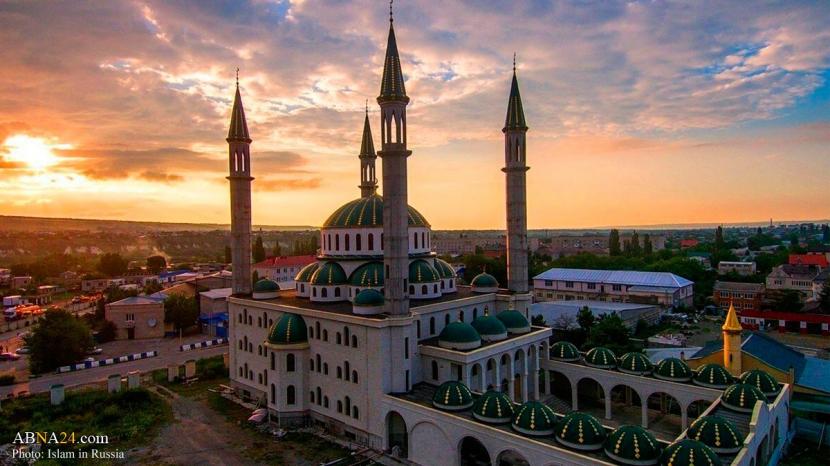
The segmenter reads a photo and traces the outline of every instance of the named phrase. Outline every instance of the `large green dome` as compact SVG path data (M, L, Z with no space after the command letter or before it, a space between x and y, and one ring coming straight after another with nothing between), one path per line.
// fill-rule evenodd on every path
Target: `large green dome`
M757 401L761 401L766 402L766 395L759 389L752 385L739 383L731 385L725 390L721 396L721 400L724 406L735 411L748 413L752 411Z
M356 306L361 306L365 307L370 306L382 306L385 302L384 295L380 292L374 289L369 288L360 291L355 297L353 303Z
M413 284L430 283L436 282L440 280L440 277L437 270L424 260L422 259L413 260L409 265L409 282Z
M661 452L661 446L652 434L640 426L636 425L623 425L610 434L605 442L604 449L605 453L614 460L621 463L634 466L651 465L657 463Z
M434 406L440 409L451 411L455 411L464 410L470 408L473 404L472 394L468 387L462 383L457 381L449 381L440 385L433 396L432 402Z
M623 355L618 362L618 370L625 373L636 375L645 375L649 373L653 370L653 365L646 355L639 352L630 352Z
M499 286L497 279L493 275L483 272L474 277L471 281L470 284L474 291L489 292L496 291Z
M346 274L342 267L337 262L324 262L312 275L310 281L312 285L326 286L343 285L348 282Z
M446 348L457 349L468 349L477 348L481 343L481 338L477 331L470 324L459 321L455 321L445 326L438 336L439 346Z
M694 376L693 381L694 384L709 388L722 389L733 383L733 378L731 375L722 365L714 363L709 363L700 367Z
M683 361L677 358L666 358L658 363L653 373L655 377L663 380L679 382L686 382L691 380L693 375L691 368Z
M308 341L306 324L302 316L292 313L284 313L273 325L270 329L266 343L272 346L289 347L293 347L296 345L307 345Z
M352 286L361 287L383 287L384 283L384 270L383 263L379 262L368 262L358 267L352 274L349 281Z
M550 357L557 360L569 362L574 362L579 360L581 356L576 346L569 342L563 340L555 343L552 346L550 350Z
M375 194L370 196L356 199L345 204L336 210L323 224L323 228L335 228L362 227L366 228L379 227L383 226L383 198L379 195ZM429 227L430 225L422 215L409 205L408 210L408 223L410 227Z
M742 383L754 386L762 391L767 396L774 396L781 390L775 378L765 371L758 369L745 372L740 377L741 384Z
M595 347L587 352L585 356L585 363L590 366L605 369L613 369L616 365L617 362L614 353L610 349L603 347Z
M536 401L530 401L521 405L518 409L513 419L512 426L514 430L527 435L538 436L545 436L553 434L556 421L556 417L554 411L549 407L543 403Z
M571 412L563 417L557 424L554 435L557 441L568 447L580 450L596 450L601 448L606 437L606 433L603 427L597 419L589 414L578 412Z
M714 451L719 454L735 454L743 447L744 437L732 422L719 416L713 415L698 418L692 423L687 432L688 438L702 442L708 446Z
M485 423L500 424L511 422L514 414L514 409L513 404L508 395L505 393L493 390L489 390L478 398L474 403L472 413L475 418Z
M496 316L505 326L510 333L520 334L529 332L531 329L530 324L523 314L516 310L506 310L496 314Z
M319 262L314 262L307 265L301 269L295 277L295 282L310 282L312 276L315 271L319 268L320 264Z
M660 466L721 466L721 460L713 450L703 443L695 440L685 439L668 446L663 452L660 457Z
M441 278L454 278L455 274L454 270L450 264L445 261L441 259L436 258L434 261L434 267L438 272Z
M255 283L253 288L253 292L260 292L264 293L280 291L279 285L274 281L268 278L264 278L259 280Z
M475 318L471 324L484 340L499 340L507 338L508 331L504 324L497 317L487 314Z

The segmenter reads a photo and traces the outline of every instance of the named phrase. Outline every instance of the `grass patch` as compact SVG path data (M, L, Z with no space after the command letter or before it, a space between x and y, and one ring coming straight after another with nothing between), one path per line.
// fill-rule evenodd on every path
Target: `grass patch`
M160 428L172 420L171 407L161 398L145 389L139 388L112 394L102 390L87 390L67 393L64 403L58 406L52 406L48 395L44 394L24 399L17 399L3 403L3 414L0 418L0 443L11 443L18 432L32 431L37 432L75 432L76 438L82 435L107 435L108 445L91 445L69 444L60 445L60 450L89 450L93 448L100 450L124 450L147 443L155 437Z
M182 396L193 398L199 398L206 393L208 388L214 388L219 384L227 384L229 381L229 374L228 369L224 367L223 357L221 355L208 358L200 359L196 361L196 382L185 384L180 380L173 382L167 382L167 369L154 370L151 375L154 382Z

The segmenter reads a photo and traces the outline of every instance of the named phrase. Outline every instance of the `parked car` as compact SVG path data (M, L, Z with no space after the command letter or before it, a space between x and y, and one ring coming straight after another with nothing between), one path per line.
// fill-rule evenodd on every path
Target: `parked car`
M19 355L25 354L29 354L31 351L30 347L24 346L19 348L14 352Z
M20 359L20 356L16 354L8 352L3 352L5 353L0 353L0 361L15 361Z

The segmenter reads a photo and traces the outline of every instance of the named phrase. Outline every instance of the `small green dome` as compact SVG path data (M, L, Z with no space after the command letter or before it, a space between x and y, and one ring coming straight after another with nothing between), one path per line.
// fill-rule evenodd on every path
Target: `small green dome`
M342 267L337 262L324 262L312 275L310 281L312 285L330 286L335 285L343 285L348 282L346 274Z
M280 289L279 285L274 281L270 279L264 278L259 280L254 284L253 291L256 292L263 292L263 293L279 291Z
M719 454L735 454L743 447L744 437L732 422L719 416L712 415L701 417L695 420L689 428L687 432L688 438L702 442Z
M269 332L267 343L276 346L281 346L307 344L307 329L303 317L297 314L291 313L284 313L273 325Z
M694 376L693 381L694 384L709 388L719 389L723 389L734 382L733 378L731 375L721 364L711 363L700 367Z
M602 448L604 442L606 437L606 433L602 425L595 417L588 414L577 412L571 412L563 417L556 425L555 434L556 440L568 447L580 450L596 450Z
M605 453L611 458L616 461L628 465L652 465L657 463L661 452L661 446L652 434L640 426L634 425L623 425L610 434L605 442L604 449Z
M438 336L439 346L452 349L468 349L477 348L481 343L481 338L477 331L470 324L459 321L455 321L445 326Z
M295 277L295 282L306 282L304 283L310 282L313 274L319 267L320 263L318 262L314 262L307 265L301 269Z
M462 383L457 381L448 381L440 385L433 396L432 401L433 405L437 408L450 411L455 411L464 410L470 408L473 404L472 394L468 387Z
M485 315L477 317L471 324L473 328L477 331L482 338L486 340L494 339L499 340L507 337L507 329L500 319L494 316L485 313Z
M438 271L422 258L411 262L409 266L409 282L413 284L428 283L436 282L440 280Z
M495 424L503 424L511 422L514 414L514 409L513 404L508 395L505 393L493 390L489 390L478 398L474 403L472 413L475 418L483 422Z
M499 286L499 284L495 277L485 272L484 272L477 275L471 280L470 285L474 288L478 288L484 290L497 289Z
M775 396L780 390L779 385L775 378L765 371L758 369L745 372L740 377L741 384L742 383L754 386L762 391L767 396Z
M686 439L673 443L664 450L660 457L660 466L694 466L698 465L713 466L721 466L721 460L712 449L703 443L695 440Z
M656 378L669 381L682 382L690 381L692 379L693 373L687 363L677 358L666 358L658 363L653 373Z
M384 270L383 263L379 262L368 262L358 267L352 274L349 281L352 286L361 287L383 287L384 283Z
M614 353L610 349L603 347L595 347L587 352L585 356L585 363L590 366L605 369L611 369L615 367L617 362Z
M510 333L528 333L531 329L530 324L523 314L516 310L505 310L495 315L504 325Z
M442 279L453 278L455 277L455 272L451 265L445 261L441 259L436 258L434 261L434 268L438 271L439 275Z
M370 196L356 199L345 204L332 213L323 225L323 228L333 228L362 227L367 228L383 226L383 198L379 195L375 194ZM429 227L430 225L420 213L410 206L408 206L408 223L409 227Z
M553 434L556 421L556 417L554 411L549 407L543 403L536 401L530 401L521 405L514 416L512 423L512 428L518 432L528 435L537 436L545 436Z
M374 289L363 289L356 295L353 304L356 306L362 306L366 307L371 306L380 306L384 305L385 301L384 295L380 292Z
M621 372L636 375L645 375L649 373L653 370L653 365L645 354L638 352L630 352L625 354L619 359L617 367Z
M751 412L757 401L762 401L766 403L766 395L759 389L752 385L738 383L728 386L721 396L721 400L724 406L732 410L740 412Z
M550 350L550 357L557 360L569 362L578 361L581 357L581 356L576 346L569 342L563 340L555 343L552 346Z

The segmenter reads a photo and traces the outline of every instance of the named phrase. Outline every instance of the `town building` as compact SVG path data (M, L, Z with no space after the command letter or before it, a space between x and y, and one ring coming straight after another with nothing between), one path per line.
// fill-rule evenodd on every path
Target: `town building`
M774 268L766 278L766 286L767 290L794 290L799 292L803 300L813 295L813 281L820 271L817 266L809 265L798 265L784 264Z
M466 233L445 233L436 234L432 241L432 246L435 252L440 255L447 255L451 256L468 255L474 254L478 251L490 250L493 251L506 251L506 238L504 235L492 236L485 236L473 235Z
M237 84L228 136L232 227L233 293L228 299L231 385L238 395L266 408L283 426L310 425L324 429L331 435L393 457L396 464L453 466L457 465L544 466L552 464L605 465L615 462L631 465L655 465L664 449L690 463L694 456L739 466L761 465L780 454L789 436L788 407L791 386L779 383L769 395L727 381L721 386L696 384L686 363L669 361L653 370L638 355L624 355L618 371L615 354L600 348L583 355L572 346L550 346L551 328L532 325L528 316L532 295L528 292L526 194L526 124L517 76L513 73L504 128L507 243L507 288L485 272L473 278L468 286L458 286L452 268L433 253L431 225L408 201L407 95L391 15L380 95L381 150L375 153L367 110L360 153L360 196L334 211L321 226L319 256L295 276L296 288L284 289L268 278L251 283L251 141ZM602 424L596 416L610 421L621 404L612 402L615 388L624 400L642 399L637 425L614 428ZM723 426L725 445L711 431L701 438L711 444L674 442L676 435L690 436L685 429L707 429L689 421L703 415ZM669 437L646 430L660 416L672 416L678 429ZM378 195L375 163L378 155L383 165L383 196ZM644 285L667 287L660 281Z
M720 261L718 264L718 273L722 275L730 273L735 273L742 276L754 275L757 271L757 267L755 262L731 261Z
M27 287L33 283L33 276L14 276L10 279L9 288L14 289L19 289Z
M622 271L554 268L533 277L534 295L537 301L583 300L604 301L627 303L658 304L665 307L680 306L691 306L693 302L693 282L671 273L661 272Z
M821 270L827 269L830 264L826 255L821 253L809 253L805 254L790 254L788 257L788 264L793 265L800 265L817 267Z
M137 339L160 338L165 335L164 314L164 305L163 300L144 296L135 296L111 303L105 305L105 318L115 324L117 330L116 339Z
M300 255L298 256L277 256L269 257L263 261L257 263L252 266L253 270L259 278L267 278L283 285L293 283L294 277L299 273L301 269L310 264L316 262L316 255Z
M830 268L824 270L816 276L813 280L812 293L812 298L815 300L819 300L822 293L825 287L828 286L828 282L830 282Z
M764 284L760 283L751 283L720 281L716 281L713 288L713 298L716 305L725 311L731 305L740 310L760 310L763 299L765 288Z
M640 321L650 325L658 324L663 313L663 309L659 305L597 301L571 300L559 300L561 301L538 302L531 305L530 312L531 317L541 316L547 326L559 329L575 329L579 327L577 317L582 308L588 308L597 320L606 315L615 314L619 316L623 322L629 329L634 330Z
M551 237L543 243L548 255L554 258L569 256L584 253L589 253L597 255L609 255L610 251L608 234L600 235L557 235ZM657 251L665 249L666 238L665 235L656 235L648 234L652 247L652 251ZM620 248L624 243L632 241L633 235L629 233L620 234ZM638 233L640 247L642 248L646 233Z
M698 246L700 242L696 239L692 238L688 238L686 239L681 239L679 243L681 249L686 249Z
M0 287L5 287L9 285L11 280L11 270L7 268L0 268Z

